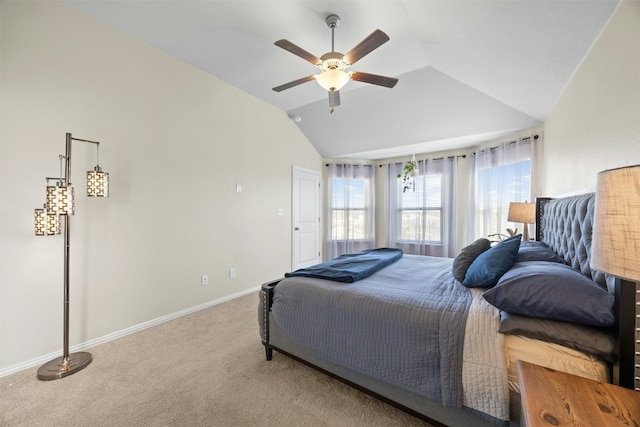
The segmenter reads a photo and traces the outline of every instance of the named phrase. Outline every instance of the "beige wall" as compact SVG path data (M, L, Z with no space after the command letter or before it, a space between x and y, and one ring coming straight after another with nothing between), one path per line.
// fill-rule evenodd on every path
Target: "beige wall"
M640 0L623 0L620 5L584 60L555 106L544 127L545 140L544 153L544 192L550 196L595 187L598 172L607 169L640 163Z
M74 142L72 179L76 187L76 214L71 223L71 346L87 342L166 315L251 290L266 281L279 277L290 268L291 166L321 171L321 158L286 114L200 71L99 24L62 5L49 1L6 1L1 3L1 61L0 208L0 374L62 349L63 243L61 236L46 238L33 236L33 209L43 204L45 177L59 175L58 155L64 153L65 132L71 132L75 137L100 141L100 163L111 176L111 198L101 200L84 198L84 173L95 165L95 146ZM201 274L209 274L209 286L200 286ZM227 278L231 266L238 272L234 280ZM277 216L277 208L284 208L285 216ZM241 183L243 191L236 194L236 183Z

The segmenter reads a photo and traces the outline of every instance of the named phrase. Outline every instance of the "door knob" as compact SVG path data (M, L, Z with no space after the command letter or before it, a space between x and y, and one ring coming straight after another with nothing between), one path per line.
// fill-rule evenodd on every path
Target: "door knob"
M295 231L299 231L299 227L295 227L294 229Z

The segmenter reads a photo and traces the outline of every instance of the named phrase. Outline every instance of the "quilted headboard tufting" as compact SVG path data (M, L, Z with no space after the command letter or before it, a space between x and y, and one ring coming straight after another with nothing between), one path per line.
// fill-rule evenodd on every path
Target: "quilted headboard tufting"
M612 291L611 284L607 286L607 277L601 272L591 269L589 265L591 250L595 201L595 193L556 199L547 199L539 208L542 215L539 224L538 238L564 259L567 264L600 285Z
M589 265L591 250L595 204L595 193L556 199L542 198L536 199L536 239L543 242L564 259L567 264L604 287L615 296L615 305L614 309L616 320L614 335L615 339L614 362L612 366L613 383L624 387L640 389L638 380L636 355L640 354L638 345L636 330L636 319L638 315L636 308L637 297L640 293L640 286L627 283L623 286L619 280L612 276L591 269Z

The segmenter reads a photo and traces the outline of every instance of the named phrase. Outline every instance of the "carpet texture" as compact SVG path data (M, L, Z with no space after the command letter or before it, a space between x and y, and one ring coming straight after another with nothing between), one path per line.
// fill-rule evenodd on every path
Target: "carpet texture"
M257 316L258 294L254 293L235 299L86 350L92 353L93 362L83 370L61 380L39 381L36 377L37 367L20 372L0 379L0 426L54 427L59 426L361 426L428 426L430 425L311 368L276 352L272 361L265 361L264 350L259 338Z

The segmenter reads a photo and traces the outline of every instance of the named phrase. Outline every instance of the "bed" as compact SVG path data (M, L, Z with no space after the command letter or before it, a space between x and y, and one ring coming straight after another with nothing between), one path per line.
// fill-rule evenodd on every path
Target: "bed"
M259 299L258 320L267 360L271 360L274 350L313 366L432 423L454 426L519 425L519 397L515 361L519 359L607 382L618 372L619 358L616 345L618 309L615 297L616 280L588 268L595 194L587 194L561 199L538 199L536 241L522 242L518 236L491 246L487 239L479 239L463 249L455 259L406 255L389 248L382 248L287 274L285 278L263 284ZM344 265L348 274L339 273Z

